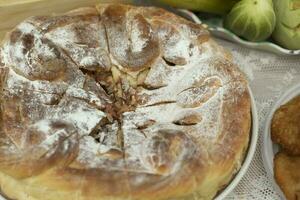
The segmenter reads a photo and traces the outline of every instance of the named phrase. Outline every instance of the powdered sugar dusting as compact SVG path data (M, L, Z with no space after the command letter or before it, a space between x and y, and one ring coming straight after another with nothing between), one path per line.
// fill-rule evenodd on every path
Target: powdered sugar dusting
M42 120L38 122L33 125L32 127L36 128L38 131L42 132L47 133L51 130L50 121L44 120Z
M87 103L78 101L74 99L69 102L64 102L63 106L57 109L57 111L53 113L49 113L50 117L51 115L53 119L61 119L67 122L70 122L76 126L79 131L80 136L81 135L88 135L93 129L106 115L101 111L95 109L88 106Z
M157 68L157 74L164 74L163 87L153 90L141 90L139 94L143 103L133 112L124 113L123 130L125 147L127 155L127 162L137 171L151 173L157 173L155 169L150 167L147 163L144 163L143 158L140 153L142 149L145 150L145 144L161 130L168 130L181 131L191 137L196 141L200 142L204 139L212 143L216 142L217 138L222 134L222 124L223 100L235 102L235 96L228 97L232 92L232 88L236 88L237 84L233 80L241 78L239 74L227 74L218 68L221 63L213 62L213 55L211 51L200 52L197 48L193 50L192 56L189 56L188 63L182 66L169 66ZM189 126L180 125L175 123L180 119L192 116L201 116L201 121L195 121ZM241 85L240 90L236 90L237 96L245 91L245 85ZM178 166L182 159L178 158L178 161L174 165L173 171ZM154 122L144 128L143 124L149 124L149 122ZM193 151L187 153L192 155ZM146 81L150 81L147 76ZM152 73L148 74L153 77ZM142 131L139 127L143 127ZM147 152L143 154L147 155Z
M102 101L101 101L97 95L92 92L88 91L85 91L84 89L73 87L75 86L70 86L66 91L66 96L70 96L71 97L85 100L90 104L92 104L98 107L99 109L104 107L105 106Z
M0 58L8 69L4 85L5 101L14 101L19 97L16 111L20 113L25 129L33 128L46 135L42 145L49 149L63 137L70 137L68 131L75 135L79 146L78 155L70 166L75 168L86 169L96 168L159 175L163 178L167 176L175 176L191 158L197 159L195 152L202 148L211 147L217 142L224 129L224 105L237 103L241 94L245 92L246 86L242 76L222 54L212 41L207 41L201 44L195 31L187 25L176 26L164 21L166 32L156 34L150 22L139 15L112 23L102 22L97 17L88 22L78 20L47 31L33 21L21 23L17 28L21 31L4 44ZM86 89L87 76L98 85L100 90ZM128 97L123 95L123 90L131 91L130 102L125 101ZM147 180L140 177L135 184L142 184ZM117 75L113 77L115 68L119 68ZM109 100L102 100L103 95ZM52 122L62 122L55 124L55 129ZM28 113L22 111L28 108ZM125 102L131 105L123 105Z
M47 33L45 36L55 43L58 46L68 52L68 54L72 59L78 65L89 70L96 68L108 70L110 66L110 61L107 47L106 42L101 41L105 39L104 27L96 21L92 23L88 24L72 24L64 26ZM89 32L86 34L82 35L82 32Z
M17 29L22 30L20 31L24 34L32 33L33 34L39 34L39 32L34 25L29 22L24 22L26 23L21 23L18 27L17 25Z
M100 143L96 142L94 138L90 136L85 136L80 139L79 150L79 154L75 162L79 163L84 165L84 168L108 168L111 170L118 170L122 171L125 170L125 166L123 161L119 159L112 159L106 154L112 148L109 146L107 146Z
M132 24L131 31L132 51L135 52L141 52L145 46L146 46L148 41L147 39L142 37L143 32L142 34L141 30L139 30L138 23L135 23L134 20Z

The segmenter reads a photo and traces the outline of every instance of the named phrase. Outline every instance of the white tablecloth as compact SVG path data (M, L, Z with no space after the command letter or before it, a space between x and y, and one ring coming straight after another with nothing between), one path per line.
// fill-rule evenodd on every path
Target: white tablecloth
M251 49L226 41L217 39L218 43L223 45L232 52L236 64L238 64L248 77L255 98L258 111L259 123L259 139L258 144L254 158L245 176L235 189L226 199L231 200L239 200L243 199L250 200L279 200L280 198L269 179L263 166L261 153L262 139L263 132L266 118L272 105L282 94L286 89L300 82L300 56L288 57L278 56L274 54Z

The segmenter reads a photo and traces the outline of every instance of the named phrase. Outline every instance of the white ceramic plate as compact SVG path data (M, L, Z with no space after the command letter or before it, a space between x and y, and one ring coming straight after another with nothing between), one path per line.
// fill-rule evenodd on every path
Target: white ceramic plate
M286 49L278 45L272 41L254 42L248 41L241 38L230 31L223 27L223 21L222 17L208 17L210 18L200 16L200 18L192 12L184 9L175 9L169 6L163 5L157 1L149 0L133 0L134 4L142 6L155 6L162 7L168 10L197 23L202 24L206 24L208 29L211 33L213 35L217 37L237 43L248 48L256 49L271 52L283 56L300 56L300 50L292 50ZM207 14L201 13L205 15Z
M251 162L255 152L257 144L258 136L258 121L256 104L255 103L253 94L250 88L249 89L251 100L251 106L252 122L251 133L248 150L246 156L242 165L239 171L235 176L228 186L218 195L216 196L215 200L221 200L225 198L234 189L245 174Z
M220 38L234 42L239 44L248 48L256 49L270 52L275 53L275 54L285 56L283 55L294 56L299 56L300 54L300 50L292 50L286 49L276 44L271 41L253 42L245 40L236 35L232 32L223 27L223 19L220 17L215 18L201 19L192 12L187 10L181 9L180 8L180 12L184 13L190 17L193 21L199 24L203 24L207 25L208 30L215 36Z
M246 172L254 155L257 144L258 136L258 121L256 104L255 103L253 94L250 88L248 88L249 90L250 95L251 99L251 110L252 120L251 133L250 137L248 150L243 163L239 171L238 172L227 187L218 194L215 198L215 200L221 200L223 199L235 188ZM0 195L0 200L5 200L5 198Z
M278 108L282 105L286 103L293 98L298 95L300 95L300 84L297 85L287 90L277 101L272 108L267 118L264 131L262 150L263 163L269 177L273 184L275 188L281 196L282 199L285 199L283 193L277 184L274 178L274 173L273 166L274 166L273 162L275 154L277 153L279 149L278 145L272 142L271 137L271 130L270 132L271 123L273 116L273 115Z
M255 103L253 94L250 88L249 89L251 100L251 108L252 120L251 135L250 137L248 150L243 163L239 171L238 172L227 187L218 194L215 198L215 200L221 200L223 199L235 188L246 172L254 155L257 143L258 137L258 121L256 105ZM195 19L200 19L195 15L189 11L185 10L179 10L171 9L171 11L195 22L197 23L199 22ZM0 200L5 200L5 198L3 198L0 194Z

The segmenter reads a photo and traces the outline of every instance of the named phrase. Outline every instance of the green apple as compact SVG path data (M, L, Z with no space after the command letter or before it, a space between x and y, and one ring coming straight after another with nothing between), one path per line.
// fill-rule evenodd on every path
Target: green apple
M275 41L280 45L286 48L297 50L295 49L300 49L300 0L274 0L274 5L276 17L277 17L277 21L275 29L272 36Z
M226 17L224 21L224 26L239 36L251 41L262 41L268 38L272 33L275 27L276 21L275 13L273 8L273 4L271 0L242 0L235 5L230 12Z

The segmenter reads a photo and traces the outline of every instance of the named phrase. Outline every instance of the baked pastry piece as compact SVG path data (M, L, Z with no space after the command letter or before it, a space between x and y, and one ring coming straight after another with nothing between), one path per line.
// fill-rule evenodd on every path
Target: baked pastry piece
M240 167L248 145L250 124L250 99L245 78L233 63L228 53L211 39L208 32L200 25L194 24L161 9L104 4L96 7L83 8L58 16L33 17L24 21L8 34L1 47L1 86L0 181L1 189L5 195L13 199L24 200L74 200L117 200L134 199L138 200L181 199L212 199L220 190L226 186Z
M281 106L275 113L272 120L271 131L271 136L273 141L277 143L287 152L291 155L296 155L300 156L300 122L299 124L300 118L300 96L297 96L287 103Z
M277 182L284 193L287 199L288 200L299 200L300 198L300 169L299 171L300 165L300 157L292 156L289 155L284 152L279 152L281 153L277 153L274 159L274 175Z
M280 152L275 155L274 162L274 174L276 181L284 193L288 200L296 200L300 199L300 170L299 172L300 164L300 127L299 123L300 117L300 95L291 100L287 103L283 105L275 112L272 120L271 131L271 136L273 141L279 144L282 148Z

